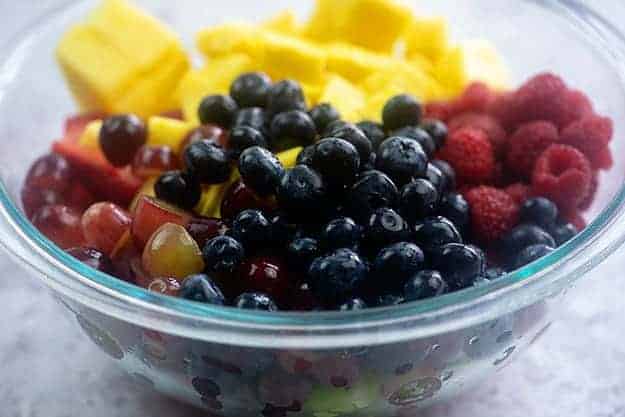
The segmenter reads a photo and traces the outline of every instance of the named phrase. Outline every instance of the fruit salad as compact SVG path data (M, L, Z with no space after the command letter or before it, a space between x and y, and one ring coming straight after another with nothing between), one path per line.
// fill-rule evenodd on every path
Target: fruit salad
M63 138L52 143L50 153L34 161L23 184L23 211L40 232L87 266L155 292L200 303L268 311L358 310L417 301L489 283L558 249L586 226L583 213L593 203L602 171L611 168L612 120L596 113L589 97L552 73L537 74L516 88L511 87L503 60L487 40L452 41L444 19L418 16L394 0L317 1L312 15L303 23L289 10L261 23L229 23L200 30L196 44L206 60L202 67L193 69L180 41L167 27L124 0L106 0L81 23L67 30L57 50L60 67L81 111L66 119ZM376 15L385 31L370 31L369 16Z

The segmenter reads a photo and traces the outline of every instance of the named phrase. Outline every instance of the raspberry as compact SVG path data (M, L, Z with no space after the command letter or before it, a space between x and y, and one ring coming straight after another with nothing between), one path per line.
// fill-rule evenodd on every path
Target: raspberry
M519 182L508 186L504 190L520 207L525 201L531 197L531 187L524 183Z
M476 112L478 113L485 112L490 104L495 100L496 94L485 84L481 82L473 82L466 87L464 91L453 103L453 113L456 115L468 112Z
M561 214L561 216L564 221L573 225L580 231L585 229L587 225L587 222L578 210L565 213Z
M588 97L582 92L578 90L568 90L565 94L566 107L565 107L563 115L563 127L567 126L571 123L584 117L594 114L594 108Z
M527 121L541 120L546 120L551 121L559 127L564 127L568 121L567 113L567 87L561 78L553 74L545 73L536 76L527 81L514 95L514 107L517 112L515 116L517 125Z
M449 120L453 113L453 106L451 102L441 101L434 101L425 104L425 117L438 120L445 122Z
M471 112L461 114L451 119L448 124L448 128L450 132L466 127L472 127L481 129L486 133L494 149L496 155L500 156L505 152L506 138L506 132L498 121L494 117L484 113L477 113Z
M595 171L592 175L590 186L590 188L586 197L579 205L578 208L583 211L590 208L595 199L598 190L599 184L599 174Z
M464 128L451 133L446 144L439 153L439 159L445 160L453 167L456 173L459 184L482 184L491 181L493 178L495 167L495 160L493 148L485 133L482 130L473 128Z
M589 193L592 179L592 171L588 159L579 151L571 146L554 144L549 147L536 161L532 180L533 194L546 197L555 202L562 211L568 211L576 209Z
M607 170L613 167L614 162L612 152L610 148L606 147L596 155L596 162L599 169Z
M514 123L515 111L513 106L514 100L514 93L510 92L506 92L496 97L490 104L487 109L487 113L499 121L500 125L506 128Z
M576 148L586 155L595 169L604 169L610 166L603 166L607 163L601 159L605 157L604 150L608 147L613 135L613 124L611 119L592 114L572 123L566 128L562 132L559 143L572 146Z
M519 127L513 135L509 138L507 146L506 165L511 172L521 178L530 179L536 160L543 152L547 148L558 141L558 130L552 123L544 121L537 121L524 124Z
M473 235L479 241L486 243L491 243L500 239L519 223L519 207L515 201L504 191L491 187L485 186L481 186L471 190L466 194L466 198L471 208L471 222Z

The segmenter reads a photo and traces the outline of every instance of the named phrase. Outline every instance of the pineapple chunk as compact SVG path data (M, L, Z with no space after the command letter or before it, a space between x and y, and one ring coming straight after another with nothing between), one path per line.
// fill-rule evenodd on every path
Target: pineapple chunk
M387 68L393 64L393 60L389 57L369 51L363 48L343 43L335 43L328 46L328 52L327 65L328 71L336 73L349 80L356 83L360 82L366 77L379 70Z
M142 68L150 67L159 60L174 46L182 52L182 47L175 33L155 18L125 0L104 0L100 7L96 8L87 18L85 24L106 43L111 45L128 59Z
M224 56L230 54L244 54L249 56L258 62L263 58L263 45L259 36L259 29L250 24L244 23L230 23L203 29L197 35L196 41L200 51L207 57L215 57Z
M299 39L270 32L265 32L262 37L264 49L263 69L276 80L291 78L307 83L317 83L323 79L326 63L326 59L324 50L310 42Z
M99 135L103 122L102 120L95 120L89 123L88 123L80 137L78 142L81 147L92 149L100 149L99 139Z
M301 152L303 148L301 147L297 147L282 152L277 154L276 156L285 168L291 168L295 167L297 158Z
M493 44L486 40L477 39L462 42L460 46L464 52L467 77L470 81L481 81L496 89L507 89L510 85L510 75L507 67L502 57L497 52Z
M416 17L407 31L405 43L406 45L406 56L410 59L417 57L424 57L429 60L436 61L440 59L446 52L449 48L448 22L443 17L425 18Z
M148 133L147 144L153 146L168 146L176 151L186 136L195 126L194 124L174 119L163 117L155 116L148 119Z
M205 187L200 200L194 211L206 217L220 217L221 201L226 188L228 184L218 184Z
M337 75L331 75L319 99L319 103L331 103L339 112L344 120L354 122L360 120L366 101L363 91L345 79Z
M343 0L339 1L331 0L316 0L313 13L302 31L304 37L322 43L341 40L342 28L354 0Z
M438 82L444 87L444 91L442 97L435 97L438 99L444 99L451 98L458 95L464 88L467 84L469 80L465 65L466 61L464 52L461 47L454 47L447 52L435 65L435 72Z
M241 54L234 54L213 59L208 62L205 67L199 70L191 70L184 76L178 87L176 94L177 101L185 116L185 120L195 125L199 124L197 112L198 107L201 101L206 95L213 94L227 94L233 80L242 73L251 71L258 70L253 61L249 56Z
M266 21L262 23L262 28L271 31L286 35L295 36L299 36L301 29L300 25L295 14L292 10L287 9L283 11Z

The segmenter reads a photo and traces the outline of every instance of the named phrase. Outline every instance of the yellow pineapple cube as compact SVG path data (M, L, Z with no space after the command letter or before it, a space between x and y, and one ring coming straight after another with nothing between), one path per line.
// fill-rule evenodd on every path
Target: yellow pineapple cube
M405 36L406 52L406 56L410 59L414 57L424 57L432 61L437 61L444 55L449 48L449 37L448 24L446 19L441 17L427 18L416 17L410 26Z
M197 35L196 40L199 49L206 57L217 57L232 54L244 54L253 58L257 61L262 60L264 51L259 29L251 24L243 23L229 23L221 25L207 28L200 31Z
M493 44L486 40L480 39L462 41L460 46L464 53L465 61L465 70L469 81L481 81L496 89L507 89L510 85L510 73L502 57L497 51Z
M262 23L262 28L271 31L286 35L295 36L299 36L301 32L301 27L294 12L288 9L278 13L278 14Z
M365 106L366 100L364 92L356 86L345 79L337 75L331 75L319 98L319 103L331 103L339 112L345 121L355 122L361 119L362 111Z
M99 136L100 132L103 122L102 120L95 120L87 124L87 125L80 137L78 142L80 146L91 149L100 149Z
M387 68L393 64L393 59L384 55L375 53L360 47L344 43L335 43L328 46L327 61L327 65L328 71L336 73L349 80L354 83L358 83L368 76L377 71Z
M302 150L302 147L297 147L282 152L277 154L276 156L285 168L291 168L295 167L297 158Z
M466 70L466 61L464 52L461 47L457 46L448 51L435 65L435 72L437 80L443 88L444 92L442 97L436 97L439 99L451 98L458 95L464 88L467 84L469 80Z
M332 0L316 0L314 10L311 16L305 25L302 31L303 36L309 39L322 43L342 40L342 27L351 9L351 5L355 0L342 0L338 1Z
M157 116L153 116L148 119L148 133L147 144L153 146L168 146L176 151L180 144L188 134L196 125L175 119Z
M317 83L322 80L325 71L326 63L326 58L324 50L312 43L297 38L270 32L265 32L261 38L264 48L264 58L262 62L262 67L274 80L278 80L292 78L305 83Z

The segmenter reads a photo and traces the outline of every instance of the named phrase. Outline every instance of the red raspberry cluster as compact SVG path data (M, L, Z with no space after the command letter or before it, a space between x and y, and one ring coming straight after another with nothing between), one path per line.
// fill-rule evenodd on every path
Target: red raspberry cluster
M564 218L583 228L585 224L580 213L592 205L599 183L599 171L611 168L613 161L609 145L613 136L613 124L611 119L597 114L588 98L583 92L569 88L561 78L551 73L544 73L533 77L515 91L497 92L482 83L473 83L456 99L446 102L431 102L426 107L427 116L439 118L447 122L450 134L447 142L437 156L450 163L457 172L459 187L472 206L472 227L476 240L491 242L501 237L518 223L518 207L531 196L544 196L557 204Z

